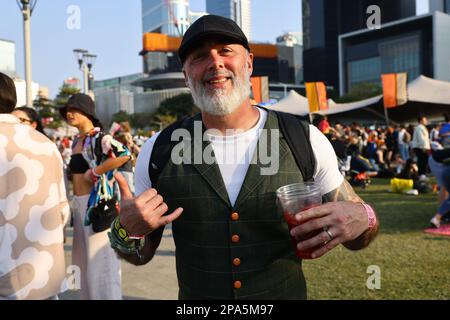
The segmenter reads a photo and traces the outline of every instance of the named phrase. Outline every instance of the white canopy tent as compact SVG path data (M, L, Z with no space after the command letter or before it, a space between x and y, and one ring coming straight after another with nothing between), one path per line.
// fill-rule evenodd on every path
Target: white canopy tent
M291 90L287 96L275 104L270 107L271 109L302 116L309 114L309 108L308 99L293 90Z
M378 102L382 97L382 95L379 95L374 97L355 102L349 103L337 103L335 102L331 99L328 100L328 104L329 106L328 110L317 112L318 113L323 115L327 115L340 113L354 110L366 107L370 105L372 105Z
M304 116L309 113L309 106L307 98L299 94L293 90L291 90L286 98L282 99L277 103L271 106L270 108L276 110L294 114L297 115ZM332 114L349 111L365 107L373 104L377 102L381 99L381 95L375 97L363 100L356 102L340 104L335 102L331 99L328 100L329 105L329 109L325 111L320 111L316 113L325 115Z
M426 77L422 75L407 85L408 95L408 101L415 102L420 102L445 105L450 105L450 82L441 81ZM272 109L303 116L307 115L309 111L308 99L293 90L291 90L287 97L281 100L277 103L271 106ZM351 103L337 103L330 99L328 100L329 108L328 110L316 112L319 114L326 115L335 114L359 109L376 104L383 98L382 94L374 97Z
M408 86L408 100L413 101L430 103L441 104L450 104L450 82L441 81L426 77L422 75L412 81Z

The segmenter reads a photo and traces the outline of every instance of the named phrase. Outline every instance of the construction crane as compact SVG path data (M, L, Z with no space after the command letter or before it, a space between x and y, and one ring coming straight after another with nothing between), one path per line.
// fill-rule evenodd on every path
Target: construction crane
M175 27L177 31L179 36L180 36L181 38L182 34L179 28L178 22L170 4L170 0L165 0L164 2L168 10L170 22L171 21Z

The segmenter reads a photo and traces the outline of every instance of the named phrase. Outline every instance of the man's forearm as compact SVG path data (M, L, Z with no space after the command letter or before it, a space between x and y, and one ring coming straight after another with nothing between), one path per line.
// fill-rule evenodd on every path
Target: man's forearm
M356 203L364 204L365 203L355 192L347 180L345 180L340 187L325 195L323 197L324 202L349 201ZM345 247L351 250L359 250L364 248L368 246L374 239L378 233L379 225L378 218L376 224L372 227L366 230L359 236L356 239L343 243Z
M368 229L364 232L357 238L351 241L342 244L348 249L351 250L358 250L366 248L373 240L376 236L378 233L379 228L379 224L377 220L375 227Z

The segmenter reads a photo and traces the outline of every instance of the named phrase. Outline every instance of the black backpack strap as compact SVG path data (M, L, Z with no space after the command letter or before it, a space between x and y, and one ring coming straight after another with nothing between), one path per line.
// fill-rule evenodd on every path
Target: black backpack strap
M271 110L277 114L280 129L288 144L296 162L302 174L304 181L313 181L313 177L316 165L315 157L312 148L310 141L310 136L309 123L302 117L300 117L292 114Z
M153 146L148 168L149 177L152 184L152 187L156 187L160 175L170 157L172 149L177 141L171 141L172 133L177 129L181 127L192 117L186 116L181 119L173 123L163 130L161 132L157 138Z

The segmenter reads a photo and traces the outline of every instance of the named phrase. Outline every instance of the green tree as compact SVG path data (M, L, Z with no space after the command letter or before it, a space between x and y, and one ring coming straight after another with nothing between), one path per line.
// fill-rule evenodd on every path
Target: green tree
M80 93L80 89L69 86L65 84L63 84L63 86L58 90L60 90L58 94L55 99L54 103L56 108L62 108L67 102L70 96L77 93Z
M112 116L111 125L113 121L114 122L118 123L123 122L130 122L131 125L133 125L132 121L133 117L133 115L129 115L127 112L123 111L119 111Z
M191 116L199 112L199 109L195 105L193 100L191 94L187 93L185 93L169 98L161 102L160 106L155 115L155 116L159 116L163 115L168 116L172 116L176 118L180 118L187 115Z
M151 126L151 122L153 121L153 114L149 112L145 112L141 113L137 113L133 114L130 122L133 127L136 128L142 128L140 129L146 128Z
M44 118L53 117L55 112L55 107L52 100L50 100L43 96L42 92L40 91L39 90L38 95L34 101L33 100L33 105L35 109L38 113L41 118Z
M157 111L153 116L152 121L155 124L160 124L165 127L186 115L191 116L199 112L199 109L195 105L190 93L184 93L179 95L169 98L161 102L160 106Z
M195 106L191 94L181 94L165 100L161 102L160 106L155 113L145 112L140 113L128 114L124 111L120 111L112 116L112 122L116 122L119 123L123 121L128 121L132 127L136 129L140 132L144 132L142 129L158 131L163 128L174 122L181 117L188 115L193 115L199 112L199 109Z
M379 84L367 82L363 82L353 86L349 93L336 99L336 102L340 103L344 103L353 102L361 100L366 99L382 94L382 89Z

